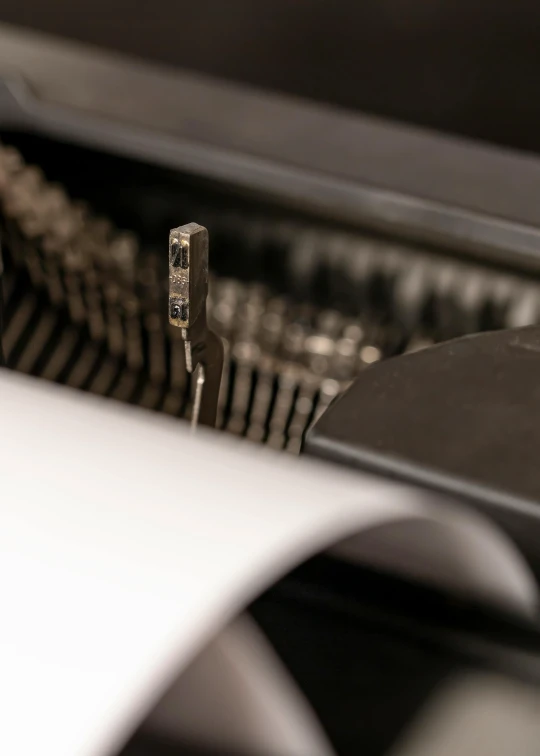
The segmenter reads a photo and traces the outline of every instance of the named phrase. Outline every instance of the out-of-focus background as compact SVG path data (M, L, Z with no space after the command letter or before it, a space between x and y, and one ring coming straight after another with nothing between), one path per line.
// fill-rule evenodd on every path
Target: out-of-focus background
M0 9L0 21L15 23L128 53L255 85L423 125L535 151L540 150L540 102L536 94L540 60L540 6L533 0L363 0L357 3L350 0L275 0L257 3L250 0L189 0L157 0L139 5L128 0L48 0L3 0Z

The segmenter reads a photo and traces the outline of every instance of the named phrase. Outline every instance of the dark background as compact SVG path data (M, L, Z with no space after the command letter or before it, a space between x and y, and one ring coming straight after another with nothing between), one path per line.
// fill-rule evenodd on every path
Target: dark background
M540 152L540 3L536 0L343 0L154 0L148 3L117 0L1 0L0 19L149 58L280 91L300 95L402 120Z

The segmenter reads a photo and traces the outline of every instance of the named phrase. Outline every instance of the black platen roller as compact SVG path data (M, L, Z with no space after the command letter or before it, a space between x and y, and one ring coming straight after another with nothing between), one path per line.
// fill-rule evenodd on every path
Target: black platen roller
M321 417L308 434L305 446L306 453L454 494L474 503L508 532L540 572L538 546L540 539L540 327L528 327L468 336L369 367L355 381L347 392Z

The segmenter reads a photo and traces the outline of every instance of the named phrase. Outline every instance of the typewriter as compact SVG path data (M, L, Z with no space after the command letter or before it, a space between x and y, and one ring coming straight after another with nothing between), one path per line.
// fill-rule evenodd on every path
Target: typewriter
M521 553L535 581L540 575L540 482L535 453L540 436L537 407L540 372L540 162L533 116L521 128L493 105L493 89L476 90L464 72L461 79L434 47L435 8L412 14L411 26L421 43L402 76L416 72L432 95L425 102L410 84L400 92L399 45L411 44L406 27L393 26L380 3L355 11L340 3L326 28L320 3L301 13L282 2L256 10L210 3L211 8L163 8L163 17L131 21L112 7L87 26L67 8L33 18L39 31L0 25L0 215L3 269L1 343L10 380L22 374L111 400L111 413L121 402L166 416L179 427L212 425L220 438L245 438L243 448L270 447L275 466L303 463L301 457L330 460L346 475L377 475L452 497L496 526ZM440 682L457 669L477 676L456 697L469 700L468 712L490 698L510 740L486 745L490 753L536 753L538 739L516 713L538 702L540 639L537 616L526 620L370 566L359 568L324 555L295 568L251 603L249 611L311 704L335 754L446 754L443 735L404 746L400 739ZM140 731L121 753L188 753L182 744ZM464 754L479 753L484 719L462 725L476 736L450 742ZM467 118L466 93L443 83L468 81L475 112ZM442 38L461 31L444 15ZM340 33L349 57L334 56ZM15 4L1 19L20 23ZM327 81L323 78L325 51L331 50ZM380 65L371 83L363 68ZM391 78L397 83L384 94L378 88ZM484 58L499 71L491 47ZM430 88L430 59L438 65Z

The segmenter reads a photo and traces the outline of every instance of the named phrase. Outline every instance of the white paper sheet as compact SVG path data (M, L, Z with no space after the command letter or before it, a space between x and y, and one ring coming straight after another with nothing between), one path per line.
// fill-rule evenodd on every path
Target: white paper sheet
M508 541L480 518L444 506L432 496L325 465L293 459L213 434L191 438L186 428L173 421L10 374L0 375L0 417L4 431L0 436L0 598L3 612L0 628L1 751L12 756L107 756L125 740L168 686L196 655L250 600L301 560L361 531L381 530L381 524L411 520L434 524L439 540L440 582L475 594L482 600L499 602L530 613L537 604L536 586L524 562ZM413 546L417 555L422 549L421 541Z

